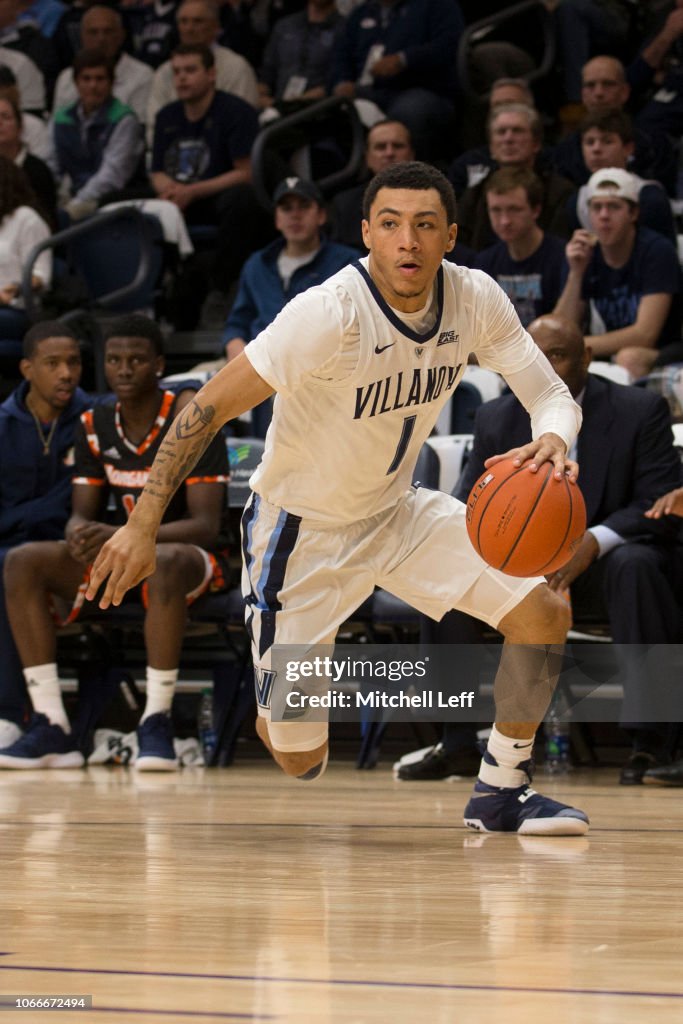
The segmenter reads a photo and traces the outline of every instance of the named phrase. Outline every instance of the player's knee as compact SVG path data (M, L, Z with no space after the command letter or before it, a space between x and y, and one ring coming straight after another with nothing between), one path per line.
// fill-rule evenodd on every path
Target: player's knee
M158 597L162 600L179 595L184 595L187 589L187 565L184 557L186 546L181 544L164 543L156 546L156 565L154 573L148 579L148 588L150 596Z
M47 551L45 542L30 542L7 551L4 561L4 577L5 589L8 594L19 588L28 580L33 587L39 581L43 581L45 569L50 560L47 556L52 553ZM54 542L55 546L63 542Z
M501 622L498 627L507 640L514 643L562 643L571 625L571 612L569 604L564 598L553 591L543 583L537 587L520 602Z

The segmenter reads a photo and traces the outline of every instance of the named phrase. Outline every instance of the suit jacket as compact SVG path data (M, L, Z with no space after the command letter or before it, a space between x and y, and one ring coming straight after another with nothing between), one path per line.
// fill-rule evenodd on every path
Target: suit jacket
M673 443L669 407L662 397L637 387L620 385L597 375L589 374L582 403L583 423L577 445L577 459L580 468L579 483L586 505L588 526L605 525L629 541L675 543L680 521L673 516L658 521L646 519L642 514L657 497L681 485L683 476L679 454ZM527 443L531 440L530 420L527 412L514 395L508 394L480 406L475 418L473 450L454 493L465 502L473 485L484 470L484 460L491 456Z

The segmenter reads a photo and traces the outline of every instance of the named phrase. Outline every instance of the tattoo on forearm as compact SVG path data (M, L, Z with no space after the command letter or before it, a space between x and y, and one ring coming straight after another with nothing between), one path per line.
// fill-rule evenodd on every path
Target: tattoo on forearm
M195 400L186 407L181 414L176 427L176 437L180 440L194 436L207 429L214 418L215 414L214 408L210 405L203 409L201 405Z

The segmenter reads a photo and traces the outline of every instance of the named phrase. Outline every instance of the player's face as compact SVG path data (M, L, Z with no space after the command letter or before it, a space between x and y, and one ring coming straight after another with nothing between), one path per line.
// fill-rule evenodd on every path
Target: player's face
M201 99L208 94L215 84L215 68L205 68L200 56L192 54L173 57L171 61L174 87L179 100L188 101Z
M39 342L32 357L21 361L20 367L23 375L30 383L30 389L40 401L48 406L57 414L68 405L80 381L81 373L81 357L78 342L66 337L53 337Z
M164 362L162 357L157 355L151 342L147 338L129 337L113 337L107 340L105 347L105 376L109 387L121 402L132 402L157 390L159 377L163 371Z
M612 167L626 168L628 156L633 152L633 144L624 143L619 135L614 132L602 131L596 128L592 128L585 132L582 138L582 152L585 165L592 173L600 169Z
M486 197L489 216L493 230L498 237L505 242L513 242L525 237L532 231L536 224L540 211L540 207L532 207L525 191L521 186L507 193L488 192Z
M370 251L370 273L386 301L395 308L404 312L415 312L427 302L432 284L444 254L453 249L458 229L454 223L450 225L440 195L436 189L421 190L381 188L371 206L369 220L363 220L362 225L364 243Z
M612 245L619 244L628 238L632 232L638 215L638 210L631 205L627 200L607 194L603 196L598 195L589 201L589 216L592 229L597 236L601 245Z
M326 219L326 212L315 201L294 195L284 197L277 205L275 215L275 225L288 242L293 242L303 245L314 242L319 238L320 230Z

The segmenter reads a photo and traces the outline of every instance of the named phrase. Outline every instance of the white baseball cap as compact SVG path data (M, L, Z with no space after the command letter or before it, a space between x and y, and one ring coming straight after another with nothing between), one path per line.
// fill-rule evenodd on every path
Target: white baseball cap
M621 168L604 168L593 173L588 182L586 196L588 203L597 196L613 196L638 204L639 200L639 190L636 180L632 174Z

